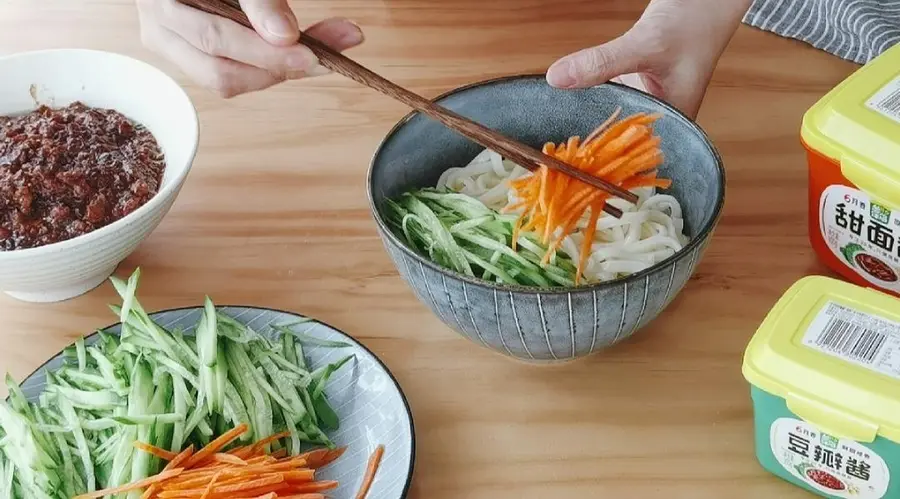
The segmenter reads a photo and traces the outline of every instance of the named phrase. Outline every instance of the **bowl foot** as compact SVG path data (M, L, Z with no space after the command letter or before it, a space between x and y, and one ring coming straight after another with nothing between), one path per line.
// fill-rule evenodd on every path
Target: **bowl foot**
M510 355L505 352L479 344L477 345L486 350L499 357L512 362L530 366L535 366L539 367L546 366L556 366L569 364L577 361L585 357L569 357L557 359L532 359Z
M48 303L65 301L82 295L96 288L106 281L115 270L117 266L113 266L105 271L90 276L81 281L69 284L64 287L37 291L3 291L8 295L15 299L25 302L42 303Z

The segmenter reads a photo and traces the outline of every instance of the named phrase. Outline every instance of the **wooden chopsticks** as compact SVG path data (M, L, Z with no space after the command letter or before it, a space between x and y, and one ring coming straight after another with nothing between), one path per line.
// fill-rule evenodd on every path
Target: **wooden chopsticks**
M638 196L630 191L587 173L464 117L386 79L329 47L313 37L301 32L299 41L313 52L324 67L395 99L432 118L482 146L493 150L517 164L533 172L542 164L614 196L634 204L638 202ZM237 0L178 0L182 3L205 12L228 18L244 26L252 28L250 21L242 10ZM617 218L622 216L622 211L606 202L603 210Z

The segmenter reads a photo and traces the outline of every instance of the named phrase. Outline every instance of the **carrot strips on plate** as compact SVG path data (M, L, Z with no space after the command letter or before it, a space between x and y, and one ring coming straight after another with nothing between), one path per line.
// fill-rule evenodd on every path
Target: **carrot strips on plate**
M338 481L316 480L316 471L341 457L346 449L316 449L299 456L287 456L282 452L269 452L270 444L291 435L287 434L274 435L247 446L237 447L229 451L222 451L250 429L243 424L219 436L203 448L195 452L192 446L177 454L140 442L134 442L135 447L170 462L159 474L127 485L81 495L74 499L91 499L144 489L141 499L325 499L324 492L337 488ZM366 491L370 487L383 448L370 460L363 483Z
M166 461L172 461L177 455L177 454L140 441L135 441L133 444L134 447Z
M225 433L211 442L205 447L189 458L185 463L185 468L190 468L202 462L208 458L212 458L215 454L249 430L248 424L242 424Z
M356 499L365 499L374 480L378 468L384 452L384 445L378 445L369 460L365 474L359 490L356 496Z
M576 136L561 144L548 143L544 145L543 152L586 172L629 190L644 187L669 188L671 180L657 178L657 170L663 161L659 137L654 135L651 127L660 115L640 113L616 121L620 113L618 108L612 116L591 133L583 142ZM504 211L523 210L514 227L513 250L520 232L533 231L549 249L545 257L545 264L562 244L563 240L577 229L579 224L589 212L577 268L576 284L582 275L590 254L597 223L610 195L578 180L542 165L535 173L509 182L517 197L517 202Z

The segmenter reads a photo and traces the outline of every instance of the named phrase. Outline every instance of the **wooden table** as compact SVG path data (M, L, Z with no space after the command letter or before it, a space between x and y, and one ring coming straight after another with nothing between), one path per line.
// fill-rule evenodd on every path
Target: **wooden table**
M729 176L727 207L715 239L691 283L661 318L626 344L584 361L553 367L533 367L500 358L455 335L419 304L391 266L370 220L364 187L367 163L382 137L406 111L402 106L336 76L286 85L226 102L197 87L140 46L135 9L129 0L3 0L0 4L0 54L51 47L84 47L118 51L156 63L183 81L200 112L202 126L200 151L187 184L164 223L117 271L124 276L139 264L145 273L140 297L150 309L196 305L207 292L220 303L256 305L299 311L340 327L368 345L395 373L410 400L416 421L418 457L411 498L587 498L684 499L805 498L806 494L764 473L754 460L749 393L739 369L748 338L783 291L804 274L823 272L806 240L806 168L798 138L800 119L807 107L850 72L854 66L794 42L742 28L721 63L699 119L724 154ZM367 29L368 43L352 55L428 97L469 82L504 74L541 71L561 54L600 42L628 28L643 7L633 0L303 0L295 3L305 20L346 14ZM0 295L0 367L20 379L80 335L115 321L104 305L115 300L111 287L105 286L83 297L55 305L27 305Z

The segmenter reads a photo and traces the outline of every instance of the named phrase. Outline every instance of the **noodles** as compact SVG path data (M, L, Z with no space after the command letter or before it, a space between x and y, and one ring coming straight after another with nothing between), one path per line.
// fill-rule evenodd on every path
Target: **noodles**
M498 153L486 149L479 154L465 167L450 168L443 173L438 182L437 188L448 189L468 195L477 199L490 208L498 211L509 204L512 198L512 193L507 181L516 179L529 173L526 169L502 158Z
M588 283L608 281L644 270L672 256L690 241L685 234L682 210L678 201L670 195L657 193L655 187L633 189L640 199L636 205L615 198L608 202L625 212L619 219L603 213L598 220L583 275ZM437 185L438 189L447 189L476 198L491 209L499 211L516 204L515 191L509 186L509 181L531 174L526 170L490 150L484 150L466 166L447 170L440 178ZM570 235L564 238L559 250L575 261L579 261L584 241L584 231L591 217L586 213L576 225L577 229Z
M501 280L517 282L522 275L532 282L546 281L548 276L540 274L559 256L565 260L563 273L568 272L568 262L575 262L575 272L567 275L577 286L582 280L591 283L608 281L642 271L673 256L688 243L681 206L675 198L656 189L669 189L672 180L658 177L658 168L665 160L660 146L662 139L653 133L652 125L661 115L638 113L618 120L619 109L583 141L577 136L570 137L565 143L545 143L542 151L586 173L633 191L639 198L635 204L618 199L541 165L532 173L490 150L483 150L467 166L446 170L436 185L439 193L455 192L480 203L491 212L516 217L511 229L491 225L500 232L488 230L488 225L504 220L488 216L482 220L469 220L468 207L447 201L448 206L434 206L434 212L408 198L404 206L396 206L398 213L403 215L397 223L409 241L421 245L421 251L445 261L452 268L470 275L478 269ZM523 234L528 245L539 243L539 249L530 253L542 255L539 262L516 261ZM603 212L607 204L620 209L623 216L616 218ZM502 251L512 260L502 260L497 242L510 245ZM476 228L488 231L473 235L460 232ZM455 211L457 215L448 216L446 210ZM435 194L424 193L424 201ZM501 269L497 262L510 265Z

